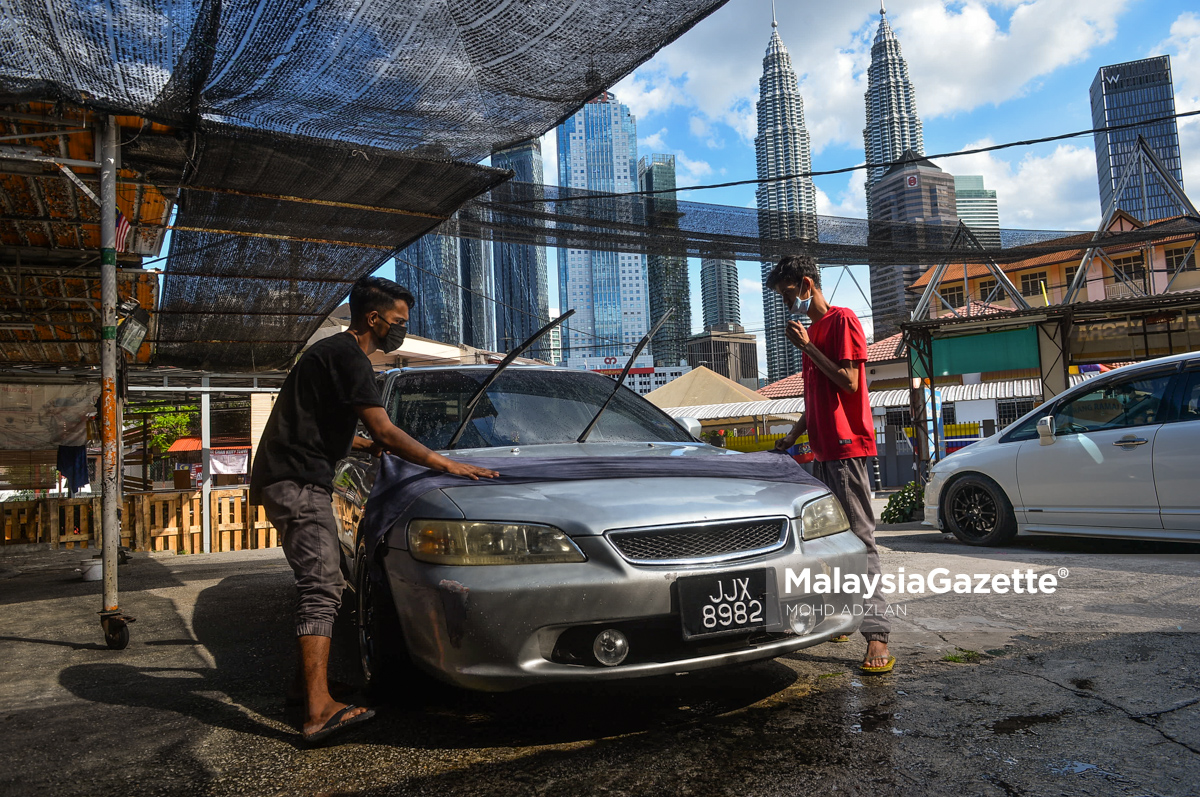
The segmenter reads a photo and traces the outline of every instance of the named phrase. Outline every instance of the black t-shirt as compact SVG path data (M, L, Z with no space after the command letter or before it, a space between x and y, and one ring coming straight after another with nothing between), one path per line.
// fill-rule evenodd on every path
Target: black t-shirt
M250 495L252 503L260 502L262 488L287 479L331 489L335 464L350 453L357 424L356 405L383 406L370 360L350 333L339 333L313 344L296 363L281 388L258 447L252 468Z

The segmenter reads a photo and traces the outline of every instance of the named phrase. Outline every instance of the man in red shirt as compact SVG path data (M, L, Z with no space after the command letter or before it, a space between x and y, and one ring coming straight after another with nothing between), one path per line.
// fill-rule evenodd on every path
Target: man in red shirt
M791 447L806 430L815 459L814 475L826 484L842 504L854 533L868 547L868 578L881 573L874 537L875 520L871 503L872 495L868 473L868 459L876 456L875 435L865 376L867 345L862 326L852 310L830 306L822 294L820 267L808 256L784 256L767 277L766 287L782 296L788 312L797 317L805 315L812 321L808 330L797 320L787 321L787 339L804 353L802 371L806 411L790 432L775 445L780 451ZM886 615L886 602L877 589L866 601L864 619L860 631L869 643L862 668L866 673L890 672L895 660L888 652L889 621Z

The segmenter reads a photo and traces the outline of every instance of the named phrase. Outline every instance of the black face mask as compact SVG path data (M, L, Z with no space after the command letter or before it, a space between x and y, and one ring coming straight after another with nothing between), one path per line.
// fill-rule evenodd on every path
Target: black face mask
M381 348L385 353L389 353L398 350L402 345L406 337L407 331L406 325L396 324L391 324L381 344Z

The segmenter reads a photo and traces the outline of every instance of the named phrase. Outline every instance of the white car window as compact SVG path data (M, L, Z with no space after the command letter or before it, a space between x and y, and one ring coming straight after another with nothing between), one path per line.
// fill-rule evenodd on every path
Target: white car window
M1055 413L1055 434L1063 435L1148 425L1163 422L1161 403L1173 376L1169 372L1132 377L1108 383L1073 399L1060 406Z

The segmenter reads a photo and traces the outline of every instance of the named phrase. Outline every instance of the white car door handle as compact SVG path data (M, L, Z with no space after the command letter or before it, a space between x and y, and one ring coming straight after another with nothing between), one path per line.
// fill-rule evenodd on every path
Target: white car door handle
M1149 442L1148 440L1140 438L1124 438L1113 443L1114 446L1126 447L1130 447L1143 445Z

